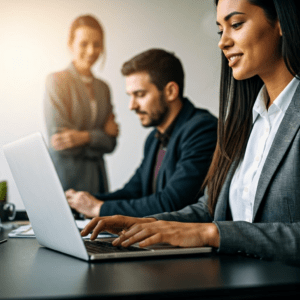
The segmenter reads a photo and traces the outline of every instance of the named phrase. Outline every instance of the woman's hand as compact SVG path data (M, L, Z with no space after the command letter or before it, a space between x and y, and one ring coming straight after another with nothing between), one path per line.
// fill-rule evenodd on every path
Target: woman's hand
M117 137L119 134L119 127L117 123L115 121L115 117L113 113L108 117L108 118L104 126L104 130L106 134L113 137Z
M144 247L159 243L167 243L174 246L187 247L195 247L212 246L218 248L219 246L219 234L217 226L212 223L187 223L164 221L157 221L153 223L137 223L131 226L128 230L123 232L113 243L114 247L120 245L126 247L138 242L139 242L139 246Z
M51 138L51 144L55 150L63 150L80 146L87 144L91 141L90 140L89 132L85 131L80 131L73 129L63 128L61 132L54 134Z
M219 233L216 225L212 223L186 223L163 221L158 221L153 218L137 218L121 216L114 216L110 217L96 217L82 230L81 235L85 236L93 230L93 233L90 238L94 240L101 231L108 231L112 233L119 234L119 238L115 239L113 243L114 247L120 245L126 247L138 242L141 247L144 247L159 243L168 243L175 246L186 247L193 247L212 246L218 248L219 246Z
M81 232L81 235L84 236L88 235L92 230L91 240L94 240L101 231L107 231L116 234L121 234L127 231L128 229L137 224L140 224L156 222L157 220L153 218L140 218L128 217L120 215L114 215L116 216L102 217L96 217L91 220L85 227Z

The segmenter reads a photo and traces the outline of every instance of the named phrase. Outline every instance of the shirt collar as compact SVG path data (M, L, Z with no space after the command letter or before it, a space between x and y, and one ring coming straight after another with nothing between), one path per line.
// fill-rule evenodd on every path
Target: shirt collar
M171 135L175 127L176 122L177 120L177 116L173 121L168 127L165 131L166 132L162 133L158 130L156 131L155 136L160 142L161 143L163 147L167 147L168 144L171 137Z
M271 107L274 105L280 110L284 113L285 113L291 101L299 83L299 81L295 76L278 96L273 103ZM267 112L266 105L268 101L268 97L267 91L265 85L263 85L257 97L253 107L253 124L258 116L258 115L262 115L262 114Z

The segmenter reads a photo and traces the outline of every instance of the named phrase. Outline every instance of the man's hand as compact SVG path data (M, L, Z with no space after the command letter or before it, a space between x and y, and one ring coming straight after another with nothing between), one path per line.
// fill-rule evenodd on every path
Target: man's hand
M81 235L84 236L88 235L92 230L91 240L95 239L101 231L107 231L116 234L120 234L124 233L133 226L137 224L140 224L156 222L157 220L153 218L140 218L128 217L120 215L114 215L116 216L102 217L97 217L90 221L81 232Z
M51 144L55 150L63 150L80 146L87 144L90 142L90 138L89 133L88 131L80 131L73 129L63 128L61 132L52 135L51 140Z
M115 117L113 113L108 117L108 118L104 126L104 130L106 134L113 137L117 137L119 134L119 127L117 123L115 121Z
M69 189L69 190L65 192L66 197L70 206L70 207L74 209L80 213L84 214L86 217L91 218L98 216L99 216L100 209L104 202L104 201L99 200L97 199L87 192L80 191L78 192L72 189Z

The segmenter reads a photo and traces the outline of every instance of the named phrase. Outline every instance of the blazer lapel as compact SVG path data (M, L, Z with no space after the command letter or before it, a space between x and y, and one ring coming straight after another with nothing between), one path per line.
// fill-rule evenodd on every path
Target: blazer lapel
M145 182L143 183L147 183L142 185L147 189L144 194L152 194L152 184L153 174L152 170L154 169L155 160L159 141L153 136L153 141L150 146L148 151L147 157L145 160L145 164L143 168L145 176Z
M86 91L86 88L84 84L80 78L80 76L72 62L68 68L68 70L72 76L74 81L76 82L76 89L80 95L76 100L77 104L73 103L74 104L80 105L80 109L78 110L82 113L80 113L80 124L79 122L78 115L76 122L81 125L80 127L86 128L90 128L91 124L89 116L91 116L91 109L90 104L89 97Z
M100 126L100 127L104 126L108 116L108 110L109 106L108 106L106 101L102 93L103 93L103 89L100 85L96 80L94 80L93 87L94 89L95 99L97 99L97 106L96 121ZM106 118L103 118L103 116L106 116ZM91 110L90 113L91 114L92 114Z
M262 200L265 194L267 188L275 172L289 147L292 142L294 137L298 130L300 123L300 84L299 84L291 102L280 125L271 147L269 153L262 170L259 180L255 197L253 212L253 220L254 220L259 207Z
M229 191L233 174L234 173L235 163L232 163L223 186L222 187L216 206L214 216L214 221L223 221L227 220L227 215L229 207L228 208L229 202Z
M162 185L164 181L163 180L165 172L165 171L168 167L168 161L174 157L170 157L170 152L172 153L172 151L168 152L168 148L171 149L175 147L174 143L176 142L178 133L180 129L187 121L192 115L195 109L194 105L186 98L185 98L183 106L179 114L168 144L166 153L163 159L158 175L156 184L157 188L161 188Z

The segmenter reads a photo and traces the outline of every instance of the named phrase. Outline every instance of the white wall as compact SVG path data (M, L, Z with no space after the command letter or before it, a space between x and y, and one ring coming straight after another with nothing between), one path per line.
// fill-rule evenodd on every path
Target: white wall
M98 64L94 67L95 75L104 79L110 84L115 112L121 127L121 132L115 152L106 156L111 190L121 187L129 178L142 159L143 144L149 130L141 127L137 116L128 110L128 98L125 92L124 79L120 73L121 64L133 56L152 47L161 48L174 52L182 61L186 75L186 83L185 94L197 105L208 109L217 116L218 112L218 99L220 64L220 53L217 47L218 37L215 22L215 8L212 0L53 0L49 1L33 0L0 0L0 147L0 180L8 180L10 201L15 203L18 209L24 208L2 152L2 146L26 135L38 131L45 133L42 106L45 76L51 72L61 70L69 63L70 59L66 44L69 25L74 18L81 14L89 13L95 15L103 24L106 32L107 58L103 71Z

